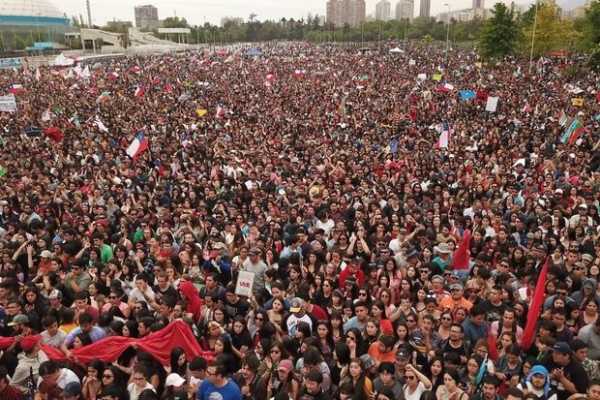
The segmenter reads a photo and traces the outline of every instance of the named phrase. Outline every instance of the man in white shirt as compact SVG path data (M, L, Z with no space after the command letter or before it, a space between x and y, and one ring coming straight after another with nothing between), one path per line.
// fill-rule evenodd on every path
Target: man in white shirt
M62 392L68 384L73 382L79 384L80 384L80 380L74 372L66 368L60 368L56 362L52 360L48 360L41 364L39 370L38 388L41 393L51 393L58 387Z
M135 283L136 287L129 293L128 297L129 297L128 301L129 309L133 311L136 302L144 302L149 306L155 302L155 294L152 288L148 284L149 280L146 274L141 273L136 276Z

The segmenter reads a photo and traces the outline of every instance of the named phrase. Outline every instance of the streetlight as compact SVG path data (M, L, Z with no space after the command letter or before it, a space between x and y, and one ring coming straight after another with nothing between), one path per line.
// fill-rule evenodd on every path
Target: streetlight
M536 0L535 5L534 23L533 27L532 38L530 54L530 58L529 73L531 74L532 69L533 65L533 59L534 49L536 30L537 26L538 10L538 4L539 4L538 0Z
M449 44L450 24L450 20L451 8L449 4L445 3L444 5L448 7L447 20L447 28L446 47L445 53L446 63L446 68L448 68L448 60Z

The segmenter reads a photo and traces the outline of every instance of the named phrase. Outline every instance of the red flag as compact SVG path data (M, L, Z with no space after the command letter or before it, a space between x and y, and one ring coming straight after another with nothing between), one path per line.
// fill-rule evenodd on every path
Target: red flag
M492 334L488 334L487 342L488 352L488 356L492 361L496 361L499 357L499 353L498 352L496 336Z
M55 142L61 142L64 138L64 133L59 129L55 127L49 127L51 128L47 128L43 131L45 135Z
M468 270L470 266L470 250L471 234L470 230L465 230L461 243L455 251L452 258L452 270Z
M549 258L547 258L540 273L529 309L527 317L527 321L521 342L521 348L525 350L529 349L534 340L537 324L545 298L545 287L549 263Z

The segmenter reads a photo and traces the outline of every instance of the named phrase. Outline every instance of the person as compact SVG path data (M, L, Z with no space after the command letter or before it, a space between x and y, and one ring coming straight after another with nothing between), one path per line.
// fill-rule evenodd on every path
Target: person
M46 397L61 396L65 388L70 384L76 384L80 385L80 381L76 374L71 370L67 368L61 368L55 361L49 360L42 363L39 368L39 374L40 378L37 385L38 390L36 394L36 400L42 400Z
M558 400L564 400L572 394L585 392L589 384L587 375L581 364L574 359L571 349L568 343L562 342L558 342L552 347L552 351L542 361L543 366L549 371L551 378L551 386L557 393Z
M127 387L128 392L130 400L139 400L142 393L146 390L156 391L155 387L148 381L147 376L148 372L146 368L142 365L136 365L133 369L130 382Z
M25 400L24 394L17 388L13 386L8 375L7 370L5 366L0 366L0 398L4 400Z
M587 345L588 349L589 357L594 360L600 360L600 319L598 319L592 324L588 324L581 328L576 336Z
M404 397L403 389L402 386L396 377L395 366L393 362L384 362L379 363L378 370L378 377L375 378L373 382L374 393L381 393L384 389L388 389L392 391L392 398L402 400Z
M422 394L427 390L431 389L432 385L430 380L426 376L420 372L411 364L407 364L405 367L406 369L404 375L406 382L403 387L404 397L407 400L415 400L419 399Z
M498 393L498 389L499 383L496 377L488 375L483 380L482 388L480 392L473 397L473 400L502 400Z
M303 383L299 399L304 400L324 400L328 398L323 391L321 387L322 379L322 375L316 370L312 369L304 376Z
M587 393L578 393L573 395L568 398L568 400L600 400L600 381L592 381L588 389Z
M439 386L436 391L435 395L437 400L463 400L468 399L468 394L463 391L459 386L461 380L457 370L450 368L444 372L444 384Z
M107 332L103 329L95 325L94 324L93 316L89 314L85 313L79 317L79 327L71 331L65 338L61 346L61 349L66 356L69 357L71 356L71 351L68 347L73 344L78 335L83 334L89 335L91 342L95 342L105 337Z
M31 375L35 381L38 379L40 366L49 359L46 353L40 349L40 337L35 337L32 339L27 340L25 339L21 340L20 344L22 352L17 355L18 363L13 373L11 383L23 393L28 393Z
M238 385L231 379L226 377L227 368L223 363L221 358L209 364L207 368L207 379L202 382L199 386L196 399L199 400L211 400L217 398L225 400L242 400L242 394Z
M82 389L80 383L76 382L69 382L64 388L62 394L64 400L83 400Z
M517 388L513 387L512 387L507 390L506 395L506 400L522 400L524 399L524 395L522 391Z
M535 396L535 398L549 400L557 400L558 398L555 390L551 389L550 384L550 376L548 371L543 365L536 365L531 368L528 375L526 378L524 384L520 383L517 387L519 389L526 395L531 396Z

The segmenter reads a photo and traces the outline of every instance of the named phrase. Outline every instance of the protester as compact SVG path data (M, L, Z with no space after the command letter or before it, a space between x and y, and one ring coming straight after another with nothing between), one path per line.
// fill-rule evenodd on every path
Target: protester
M426 43L406 43L399 54L390 54L394 41L370 50L292 43L265 46L261 57L248 57L241 46L209 52L114 57L66 68L41 67L37 70L0 70L0 96L14 91L17 113L0 112L0 360L11 380L6 393L28 394L33 387L38 398L65 396L102 399L184 398L238 400L242 398L341 399L454 399L539 398L564 400L571 396L595 396L599 373L600 185L600 114L597 73L586 70L577 57L539 59L531 69L525 61L511 57L486 65L472 52L456 49L447 53Z

